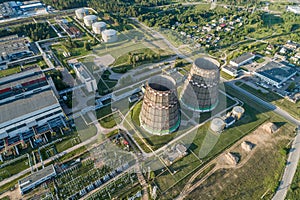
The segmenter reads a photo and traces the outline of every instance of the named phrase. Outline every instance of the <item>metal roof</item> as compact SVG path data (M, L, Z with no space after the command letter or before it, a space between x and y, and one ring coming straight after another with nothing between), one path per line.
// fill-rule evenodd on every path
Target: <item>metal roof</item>
M232 60L232 62L233 62L237 64L239 64L245 61L250 59L251 58L255 57L256 56L250 53L245 53L240 56Z
M48 90L25 97L26 98L21 98L11 102L0 105L0 123L3 123L28 114L32 112L37 111L50 106L54 105L58 103L58 101L54 94L52 90Z
M284 79L288 78L297 72L297 70L293 67L288 66L282 63L272 61L268 63L261 68L256 71L256 73L266 77L278 83L282 82Z

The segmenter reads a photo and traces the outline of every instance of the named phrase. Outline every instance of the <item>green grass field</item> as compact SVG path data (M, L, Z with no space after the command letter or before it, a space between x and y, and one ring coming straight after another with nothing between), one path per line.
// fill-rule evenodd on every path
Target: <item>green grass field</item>
M19 67L12 67L14 68L9 68L4 70L0 70L0 77L3 77L11 75L16 73L21 72L21 68Z
M282 97L271 91L266 95L259 91L245 84L243 84L239 85L237 81L237 85L247 91L266 101L270 102L288 112L294 117L298 119L300 119L300 111L299 107L300 105L300 101L299 101L296 103L290 102L289 100L285 99Z

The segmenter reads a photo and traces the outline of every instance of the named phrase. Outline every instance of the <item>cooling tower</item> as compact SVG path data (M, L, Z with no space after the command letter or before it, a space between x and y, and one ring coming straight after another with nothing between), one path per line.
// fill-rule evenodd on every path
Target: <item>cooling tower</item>
M179 104L178 99L176 93L176 83L174 79L168 76L162 75L158 75L160 76L155 76L148 80L145 91L144 96L142 107L140 115L140 122L142 127L147 131L152 134L159 135L163 135L171 133L177 130L180 124L180 117Z
M217 61L207 57L202 57L204 58L199 58L195 60L187 79L185 81L181 95L181 103L190 109L195 111L204 112L208 112L213 110L217 106L218 102L218 87L220 78L219 65Z

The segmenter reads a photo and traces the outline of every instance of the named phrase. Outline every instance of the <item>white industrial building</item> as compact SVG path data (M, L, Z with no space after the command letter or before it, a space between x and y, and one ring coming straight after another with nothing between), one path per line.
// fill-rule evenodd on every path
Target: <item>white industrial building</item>
M72 65L77 76L80 80L80 81L86 85L86 90L87 88L88 92L92 92L97 90L97 81L95 79L89 72L82 63L76 63Z
M83 18L84 22L85 25L89 27L91 27L93 23L95 23L97 20L97 16L95 15L88 15Z
M77 19L82 19L89 14L89 13L88 9L84 8L80 8L76 10L75 9L75 14Z
M113 29L106 29L108 30L104 30L102 33L102 37L103 41L109 43L116 42L118 40L117 31Z
M46 167L18 181L20 191L22 195L23 195L30 190L55 177L57 174L53 165L50 165Z
M106 29L106 23L104 22L96 22L92 24L92 28L93 32L97 34L102 34L100 33Z
M247 63L255 58L255 55L251 53L245 53L240 56L230 61L230 63L232 66L239 67Z
M24 145L28 141L32 146L38 142L37 139L43 138L46 140L48 139L42 136L47 132L52 131L52 128L57 127L65 126L64 118L64 113L56 97L43 72L38 68L34 68L9 76L0 79L0 113L2 113L0 117L0 153L6 152L15 147L15 151L18 155L18 150L17 146L20 144Z

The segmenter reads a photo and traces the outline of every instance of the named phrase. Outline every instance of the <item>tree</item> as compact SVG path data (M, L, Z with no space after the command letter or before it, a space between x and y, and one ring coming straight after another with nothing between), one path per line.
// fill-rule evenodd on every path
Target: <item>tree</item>
M91 50L91 46L90 43L89 43L85 41L84 44L84 49L88 50L87 51Z

